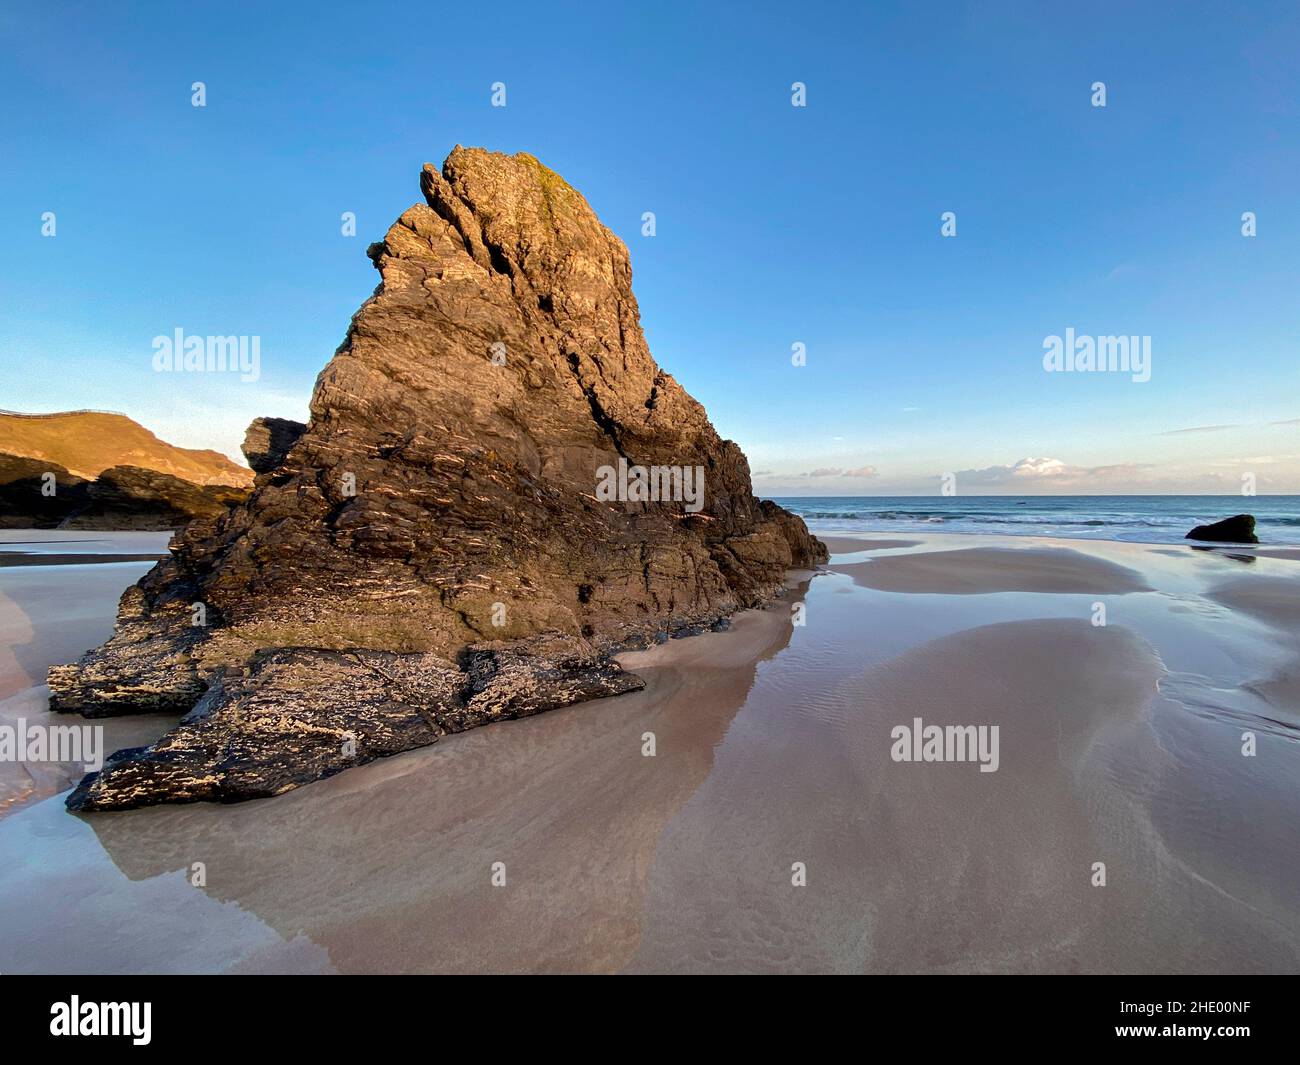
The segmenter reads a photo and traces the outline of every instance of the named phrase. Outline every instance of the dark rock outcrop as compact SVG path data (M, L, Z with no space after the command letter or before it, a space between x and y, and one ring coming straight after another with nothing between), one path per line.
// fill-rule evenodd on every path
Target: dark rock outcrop
M165 559L126 595L115 637L75 665L50 670L51 707L93 715L196 706L194 715L148 750L123 753L73 796L73 808L122 808L152 802L268 795L343 768L334 750L343 731L374 756L429 743L448 731L637 687L608 656L620 647L701 630L778 592L787 569L824 563L827 552L796 516L753 496L747 461L735 443L718 438L702 407L652 360L640 328L627 250L568 184L533 158L456 148L440 170L426 165L421 180L426 202L409 209L369 251L382 283L353 319L347 338L316 382L309 426L285 449L270 426L258 429L250 449L261 472L249 502L186 527ZM654 495L604 493L610 471L668 470ZM509 673L512 696L496 714L467 709L504 682L485 680L485 656ZM704 483L699 496L682 490L697 469ZM206 624L192 624L199 604Z
M643 688L642 680L623 671L579 638L553 637L532 642L525 651L508 645L478 647L464 654L460 667L434 655L290 648L258 653L243 672L216 680L177 728L150 747L117 752L100 773L88 776L69 798L68 805L80 811L171 802L210 801L232 802L268 797L380 757L433 743L442 736L492 722L523 717L580 701Z
M248 489L221 484L198 485L157 471L127 466L110 467L90 482L46 460L0 454L0 528L103 530L164 530L178 528L197 518L214 518L231 506L248 498Z
M1260 543L1255 531L1256 518L1249 514L1239 514L1211 524L1197 526L1188 533L1185 538L1210 542L1245 543Z
M103 471L88 487L88 498L85 506L64 520L59 527L70 529L117 530L163 530L181 527L196 518L215 518L233 505L248 498L248 489L219 484L197 485L167 474L132 466L118 466Z
M302 423L282 418L258 417L248 427L242 446L242 451L255 473L268 473L278 468L283 462L288 452L306 430L306 426Z
M182 714L191 709L209 686L199 675L196 646L204 640L210 625L221 624L182 582L177 582L159 596L148 601L141 582L127 589L121 598L113 637L100 648L85 655L76 665L54 665L48 670L49 706L52 711L78 713L89 718L138 713ZM202 605L203 613L197 617L196 606Z
M0 528L55 528L70 515L85 505L89 482L58 465L45 460L0 452Z

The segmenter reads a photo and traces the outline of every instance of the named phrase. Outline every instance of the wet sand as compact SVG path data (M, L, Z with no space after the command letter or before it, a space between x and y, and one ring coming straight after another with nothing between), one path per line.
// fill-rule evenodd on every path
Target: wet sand
M73 660L111 635L117 604L123 591L152 567L153 560L165 554L170 533L70 533L62 531L0 530L0 725L15 728L20 720L32 725L83 725L81 718L49 714L45 674L51 664ZM81 763L0 761L0 816L28 802L66 790L80 780L85 770ZM151 742L168 727L169 721L146 717L129 717L100 722L106 751Z
M1255 618L1271 630L1271 637L1290 655L1268 676L1250 681L1244 686L1247 691L1263 700L1274 711L1275 723L1300 727L1300 600L1294 580L1280 577L1232 578L1209 589L1208 597L1234 610Z
M820 538L832 554L852 553L867 550L873 551L898 549L916 546L921 542L914 539L903 539L879 537L857 537L824 535Z
M1280 704L1300 668L1300 573L1289 560L1236 558L1174 546L926 535L905 546L837 537L830 572L793 575L787 601L738 616L731 631L675 641L620 659L647 680L646 691L480 729L267 800L228 807L201 805L73 817L54 796L0 818L0 902L24 920L0 923L2 972L621 972L1295 972L1300 962L1300 720ZM894 762L891 730L913 723L999 727L1000 766L989 774L970 762ZM38 614L28 646L50 635ZM1107 625L1094 625L1096 602L1106 605ZM505 885L492 886L494 863L503 863ZM796 862L806 870L806 887L792 884ZM1255 735L1255 754L1242 755L1245 732Z
M1294 560L1300 560L1300 548L1261 548L1253 547L1248 549L1254 554L1260 557Z
M1106 594L1111 595L1150 590L1137 572L1066 547L984 547L897 555L858 563L835 565L837 571L848 574L858 585L879 590L935 594L984 594L1009 591Z

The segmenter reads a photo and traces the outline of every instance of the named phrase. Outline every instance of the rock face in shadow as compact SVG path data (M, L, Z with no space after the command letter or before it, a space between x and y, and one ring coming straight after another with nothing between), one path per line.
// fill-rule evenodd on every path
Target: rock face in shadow
M196 518L213 518L250 495L246 488L216 483L199 485L171 475L140 467L118 466L104 470L90 482L46 460L0 454L0 527L87 530L164 530L178 528Z
M40 459L0 452L0 528L55 528L71 514L85 505L89 482L59 465Z
M116 808L174 799L248 797L249 788L185 784L206 774L259 773L288 786L337 770L302 738L322 728L332 744L353 727L345 707L374 698L376 718L396 722L418 713L425 727L396 727L374 750L389 753L436 739L486 653L510 655L520 682L537 688L542 709L624 689L627 681L607 656L618 648L699 630L775 594L789 568L815 566L828 556L800 519L752 494L748 463L735 443L718 438L703 409L651 357L641 331L627 250L599 221L579 193L532 157L456 148L441 169L426 165L420 179L426 201L409 209L369 251L382 283L355 316L342 347L317 379L308 427L286 447L271 425L256 427L250 451L260 469L251 500L214 518L196 520L177 538L172 554L125 595L115 637L77 664L50 670L51 708L95 715L193 706L221 722L219 742L190 720L148 751L127 753L76 794L73 807ZM346 670L339 704L302 670L296 683L263 687L266 665L279 653L349 652L321 660ZM431 701L376 688L376 671L361 652L387 652L444 693ZM594 680L557 684L553 639L568 641L561 659ZM284 729L267 729L244 714L249 701L283 711ZM653 474L654 492L605 492L611 482L636 485L640 467ZM154 770L163 752L185 768L175 779ZM140 776L157 781L142 797Z
M1185 538L1213 542L1244 543L1260 543L1255 531L1256 518L1249 514L1240 514L1211 524L1197 526L1188 533Z
M279 467L292 447L307 429L303 423L281 418L260 417L254 420L247 429L241 449L255 473L267 473Z
M181 527L196 518L214 518L225 512L229 507L248 498L248 489L219 484L197 485L167 474L137 467L119 466L104 470L88 487L88 500L86 505L61 523L61 528L93 530L163 530Z

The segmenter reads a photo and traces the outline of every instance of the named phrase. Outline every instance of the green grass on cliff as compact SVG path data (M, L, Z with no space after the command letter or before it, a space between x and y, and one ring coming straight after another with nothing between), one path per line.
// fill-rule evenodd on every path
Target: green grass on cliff
M535 170L547 214L554 225L557 201L562 204L562 197L568 197L576 194L574 189L557 173L547 167L531 154L522 151L516 156Z

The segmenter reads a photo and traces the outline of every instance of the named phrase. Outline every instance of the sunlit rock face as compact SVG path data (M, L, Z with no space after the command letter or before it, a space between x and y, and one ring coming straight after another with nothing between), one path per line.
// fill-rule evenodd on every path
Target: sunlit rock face
M775 594L787 570L825 562L827 552L796 516L753 496L747 461L735 443L718 438L702 407L653 362L640 327L627 250L571 186L532 157L457 147L439 170L427 164L420 178L425 201L409 209L368 252L382 279L316 383L308 427L255 425L248 444L257 482L248 502L188 527L165 560L124 597L116 636L77 664L50 671L51 707L91 715L198 706L179 729L147 751L128 753L73 795L73 805L96 808L267 794L476 724L641 686L607 658L617 648L695 632ZM312 697L312 658L276 658L283 649L311 649L323 674L369 708L359 723L336 700ZM466 711L493 684L498 694L490 715ZM269 782L230 787L234 772L249 780L265 769ZM282 722L270 729L265 710L283 706Z

